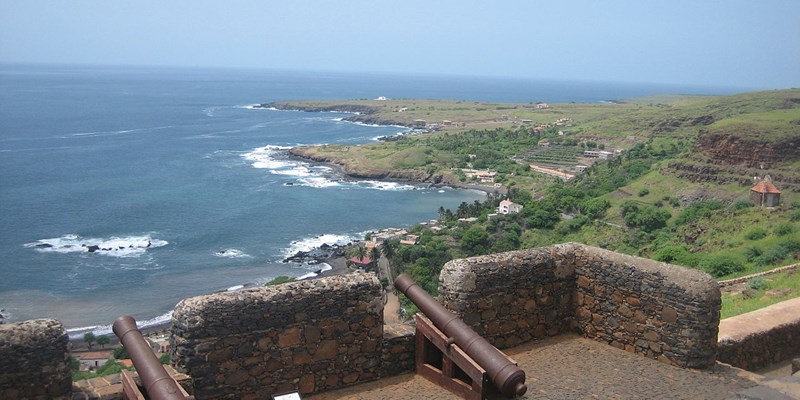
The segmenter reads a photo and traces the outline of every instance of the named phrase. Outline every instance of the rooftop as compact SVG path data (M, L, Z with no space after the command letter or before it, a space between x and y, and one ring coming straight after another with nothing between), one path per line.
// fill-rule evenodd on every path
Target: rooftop
M751 190L759 193L763 193L780 194L780 190L774 185L769 177L767 177L759 181L756 185L751 188Z

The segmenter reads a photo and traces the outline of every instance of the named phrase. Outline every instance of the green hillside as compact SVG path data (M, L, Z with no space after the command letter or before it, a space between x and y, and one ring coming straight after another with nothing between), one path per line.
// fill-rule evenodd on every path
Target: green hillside
M425 117L429 129L388 142L354 146L328 146L294 149L296 155L340 165L350 175L402 179L462 186L500 184L499 192L482 204L463 204L456 210L439 210L442 229L434 232L420 226L415 229L423 235L418 246L399 247L394 265L421 281L433 293L441 264L453 258L573 241L704 270L722 280L797 262L800 252L800 90L792 89L714 97L661 96L612 104L555 104L541 110L530 104L496 104L402 100L346 103L364 106L354 120L406 124ZM781 205L770 208L754 206L749 199L754 177L769 175L781 190ZM797 286L789 276L760 284L765 304L774 299L800 296ZM524 205L522 213L505 216L490 216L502 197ZM532 170L531 164L576 176L568 181ZM337 101L322 104L290 103L284 107L338 109ZM494 173L493 182L477 182L476 169ZM745 310L729 297L725 301L727 309ZM478 217L473 223L459 222L458 218ZM607 161L590 152L607 152Z

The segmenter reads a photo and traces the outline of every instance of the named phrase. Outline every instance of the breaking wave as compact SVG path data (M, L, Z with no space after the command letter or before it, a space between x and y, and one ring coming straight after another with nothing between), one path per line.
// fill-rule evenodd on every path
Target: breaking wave
M44 253L59 253L63 254L74 253L90 253L115 257L138 257L145 254L147 250L165 246L169 244L167 241L153 238L149 235L100 238L83 238L76 234L69 234L56 238L42 239L22 245L27 248L31 248Z
M311 237L307 237L296 241L291 242L290 246L284 249L281 253L283 258L292 256L299 252L307 252L320 247L325 244L330 246L335 245L346 245L364 236L333 234L323 234Z
M218 251L214 253L215 256L223 258L241 259L242 258L252 258L252 256L248 254L241 250L233 248L229 248L227 249L223 249Z
M83 335L90 332L97 336L113 335L112 325L98 325L96 326L80 327L67 329L68 336L72 340L83 338ZM173 311L171 310L166 313L153 318L141 321L137 321L137 327L141 329L156 326L165 325L171 322Z

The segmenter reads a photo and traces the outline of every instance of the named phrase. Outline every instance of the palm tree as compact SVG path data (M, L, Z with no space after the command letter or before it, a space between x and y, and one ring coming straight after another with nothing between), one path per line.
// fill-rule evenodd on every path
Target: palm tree
M397 247L397 242L393 241L387 241L384 241L381 247L381 251L383 255L387 260L387 263L390 276L388 278L391 283L393 281L394 275L392 268L392 260L396 253Z
M367 251L366 247L361 244L357 244L355 250L355 255L361 262L367 255Z
M373 247L370 251L370 258L372 259L375 270L378 271L379 265L379 261L381 254L380 250L376 247Z

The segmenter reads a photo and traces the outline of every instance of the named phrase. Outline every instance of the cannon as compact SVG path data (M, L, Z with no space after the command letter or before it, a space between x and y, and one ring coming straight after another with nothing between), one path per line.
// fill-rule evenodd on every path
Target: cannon
M500 393L512 397L523 395L527 390L525 383L525 372L521 369L504 354L440 304L406 274L401 274L394 281L395 287L403 293L430 319L432 323L465 353L487 372L490 380Z
M113 324L112 329L127 351L131 358L149 398L155 400L184 400L191 399L177 383L167 372L156 357L137 327L136 322L131 316L120 316Z

